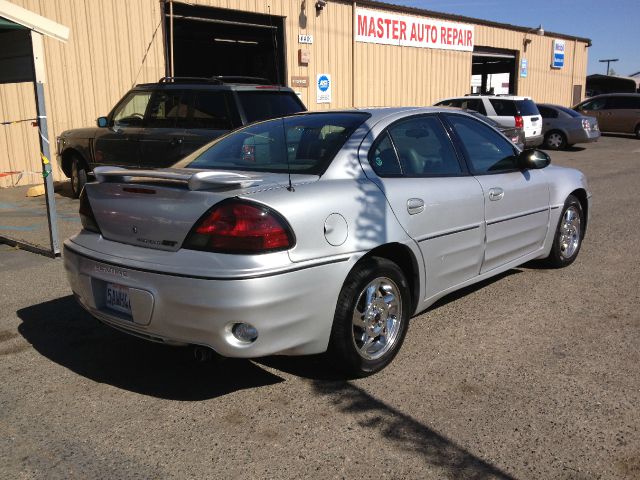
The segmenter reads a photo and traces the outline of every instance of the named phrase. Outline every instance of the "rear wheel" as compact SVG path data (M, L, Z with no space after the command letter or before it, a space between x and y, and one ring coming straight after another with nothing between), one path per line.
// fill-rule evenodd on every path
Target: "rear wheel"
M635 129L635 133L636 137L640 139L640 124L638 124Z
M328 352L336 366L351 376L362 377L378 372L388 365L399 351L407 331L411 305L409 287L403 272L396 264L384 258L372 257L357 265L347 278L338 299Z
M557 227L553 245L551 252L547 260L548 265L555 268L561 268L570 265L576 258L578 254L582 243L584 228L584 215L582 207L578 199L574 195L569 195L565 203L560 220Z
M561 149L566 148L567 144L566 136L561 132L553 131L546 134L544 142L546 147L552 149L558 150Z
M74 198L78 198L83 188L87 181L87 175L85 166L83 160L78 157L79 156L74 156L72 159L70 181L71 179L71 185L72 191Z

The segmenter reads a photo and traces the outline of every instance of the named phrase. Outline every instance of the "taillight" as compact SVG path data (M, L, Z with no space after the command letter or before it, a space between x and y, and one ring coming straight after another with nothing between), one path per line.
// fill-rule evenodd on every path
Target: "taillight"
M234 199L221 202L208 211L194 226L183 244L183 248L233 254L258 254L284 250L294 247L294 236L287 222L276 212L262 205L246 201Z
M588 131L591 129L591 125L588 119L582 119L582 126L584 130Z
M515 127L518 128L524 128L523 116L515 116Z
M81 221L81 223L84 229L90 231L97 233L101 233L96 220L87 196L86 189L87 188L83 188L79 198L80 203L79 208L79 214Z

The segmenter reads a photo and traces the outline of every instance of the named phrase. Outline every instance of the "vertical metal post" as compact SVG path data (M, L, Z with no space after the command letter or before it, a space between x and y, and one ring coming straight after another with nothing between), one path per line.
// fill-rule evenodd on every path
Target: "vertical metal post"
M45 190L47 213L51 251L54 256L60 256L60 248L59 244L53 180L52 175L52 167L50 161L50 149L44 91L45 75L44 50L42 35L34 31L31 31L31 37L34 73L34 91L35 95L40 149L41 156L43 177Z
M173 0L169 0L170 18L170 74L171 78L175 76L174 65L174 28L173 5Z

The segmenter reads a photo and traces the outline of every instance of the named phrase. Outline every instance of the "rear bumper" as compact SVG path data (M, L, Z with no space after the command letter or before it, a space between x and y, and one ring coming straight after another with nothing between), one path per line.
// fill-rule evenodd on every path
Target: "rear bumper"
M590 131L588 132L583 129L575 129L567 132L567 144L571 145L579 143L588 143L597 141L600 137L600 131Z
M78 302L92 315L103 322L126 332L151 340L178 345L195 344L210 347L222 356L248 358L277 354L298 355L321 353L327 348L338 295L350 267L347 259L256 278L232 279L210 279L196 278L158 271L134 269L120 264L96 259L72 242L66 241L64 251L64 265L70 285ZM115 283L129 287L132 316L113 311L105 306L106 283ZM258 329L258 340L249 344L238 341L231 332L232 325L238 322L249 323Z

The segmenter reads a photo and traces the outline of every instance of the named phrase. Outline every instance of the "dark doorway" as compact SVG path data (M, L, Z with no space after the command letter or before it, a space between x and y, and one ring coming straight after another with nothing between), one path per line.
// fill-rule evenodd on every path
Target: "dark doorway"
M265 78L276 84L284 85L286 76L285 66L284 17L257 14L209 7L195 6L173 2L173 18L174 76L207 77L221 75L258 77ZM171 23L168 4L165 4L165 11L167 46L170 41ZM170 65L170 55L167 51L167 64Z
M472 58L472 68L471 93L488 94L514 94L516 91L516 51L498 49L487 47L475 47Z

